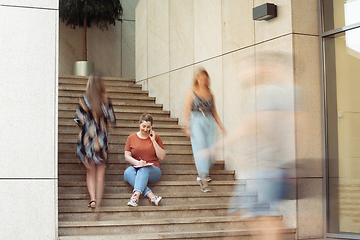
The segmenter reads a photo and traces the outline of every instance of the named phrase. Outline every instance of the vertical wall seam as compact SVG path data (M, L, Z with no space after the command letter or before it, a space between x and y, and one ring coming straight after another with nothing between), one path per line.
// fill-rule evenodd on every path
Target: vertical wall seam
M147 44L146 53L146 85L146 90L149 91L149 82L148 78L149 66L149 51L148 53L149 45L149 38L148 40L149 32L148 26L149 12L149 1L147 0L146 3L146 46ZM148 93L148 96L150 96L150 93Z
M55 106L54 111L54 138L54 175L53 175L56 179L58 178L57 171L57 149L58 141L57 137L58 133L57 129L58 121L58 113L57 115L58 107L58 70L57 72L58 64L58 56L57 52L59 48L58 37L57 37L59 32L58 25L58 19L56 14L55 17L55 45L56 45L54 50L55 52L55 71L54 76L55 80L54 93L54 102Z
M170 50L170 0L168 0L168 61L169 65L168 72L168 107L170 112L170 116L171 118L171 113L170 108L171 110L170 103L170 53L171 55Z
M258 144L257 123L257 113L255 116L255 143L256 155L255 153L256 159L256 168L257 170L259 166L258 159L258 155L257 148ZM253 35L254 39L253 48L254 46L253 54L254 58L255 74L256 72L256 44L256 23L257 22L253 21L254 30ZM255 108L255 113L257 109L257 107L256 88L255 86L254 98ZM254 83L256 87L256 73L254 76ZM258 177L258 171L256 171L256 175L255 179L259 178ZM252 5L253 9L255 5L255 0L253 0L253 7ZM258 187L257 187L257 191L258 191ZM256 187L257 185L257 183L256 182ZM254 177L253 175L252 177Z
M193 58L192 64L194 65L194 71L195 69L195 1L191 1L193 2L193 54L192 58Z
M222 65L221 63L222 79L222 105L223 113L222 112L223 125L225 122L225 106L224 95L225 97L224 86L225 82L224 79L224 75L223 52L223 0L221 0L220 3L220 12L221 10L220 16L221 14L220 22L221 28L220 26L221 32L221 59ZM222 157L225 163L225 170L226 168L225 151L224 138L223 136L222 141L223 148L222 153Z
M323 33L323 11L322 7L324 3L322 0L318 0L318 18L319 50L320 58L319 56L320 66L320 75L321 97L321 104L322 134L322 151L323 161L322 166L323 170L322 174L323 180L323 233L324 237L327 237L328 227L327 223L328 215L327 208L328 210L328 197L327 199L328 191L327 187L328 185L328 177L327 152L326 131L327 127L326 112L326 101L325 97L326 95L325 88L326 86L324 72L324 53L322 33Z
M55 238L58 238L58 153L57 155L58 149L58 95L58 86L59 82L58 73L59 68L58 70L59 42L59 20L58 16L59 10L56 10L55 19L55 45L56 43L55 51L55 79L54 98L55 102L54 113L54 148L54 175L55 179L53 181L54 187L53 185L54 191L54 205L55 203L54 210L54 220L55 224L54 228L55 232Z
M292 34L292 53L293 51L292 58L292 62L293 61L292 65L293 73L293 88L294 100L293 104L294 114L294 134L295 154L295 183L296 189L295 187L296 215L296 221L295 226L296 224L296 229L299 230L299 202L298 204L299 189L298 184L299 182L297 174L297 155L298 157L297 150L297 127L296 110L297 112L296 104L297 100L296 87L296 71L295 44L295 36L296 35ZM299 239L299 231L296 231L297 239Z
M120 65L121 63L120 74L121 78L123 78L123 60L122 62L123 58L123 41L124 43L123 34L123 22L120 22L121 26L121 30L120 35L121 40L120 51L121 51L120 58Z

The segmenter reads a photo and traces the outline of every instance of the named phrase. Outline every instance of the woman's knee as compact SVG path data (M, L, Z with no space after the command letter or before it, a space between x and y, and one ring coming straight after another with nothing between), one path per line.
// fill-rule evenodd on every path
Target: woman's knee
M162 174L161 170L160 169L160 168L155 167L156 170L155 171L156 175L160 176L158 177L160 178Z
M97 182L102 182L102 184L105 180L105 176L103 175L104 176L100 175L97 175L96 178Z
M150 174L149 167L145 167L138 169L137 174L138 174L144 177L148 177Z
M153 166L151 170L151 174L149 178L149 183L154 183L160 180L162 174L160 168Z
M131 177L136 175L136 172L133 167L128 167L124 172L124 177L125 181L128 181Z

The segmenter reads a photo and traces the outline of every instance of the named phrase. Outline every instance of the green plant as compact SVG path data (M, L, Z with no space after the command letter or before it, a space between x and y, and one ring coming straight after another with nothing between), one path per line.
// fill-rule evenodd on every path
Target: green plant
M123 13L123 10L121 5L120 0L59 0L59 13L61 21L65 23L75 29L76 26L84 27L83 36L83 60L87 62L87 44L86 42L87 28L94 24L103 30L108 28L109 24L115 25L116 21L121 21L121 17Z

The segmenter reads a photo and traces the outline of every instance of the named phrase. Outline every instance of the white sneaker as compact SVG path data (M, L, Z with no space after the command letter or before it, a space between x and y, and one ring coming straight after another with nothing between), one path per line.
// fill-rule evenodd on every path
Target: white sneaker
M138 200L137 193L134 193L127 204L127 206L131 206L134 207L138 206Z
M148 198L148 199L157 206L158 206L158 205L162 198L161 196L154 196L150 198Z
M212 179L211 180L210 176L204 179L205 180L208 182L210 182ZM201 179L198 175L197 177L197 181L201 181Z

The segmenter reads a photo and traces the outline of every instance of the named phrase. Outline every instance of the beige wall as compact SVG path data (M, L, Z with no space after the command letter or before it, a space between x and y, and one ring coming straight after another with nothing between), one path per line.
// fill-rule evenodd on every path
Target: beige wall
M293 55L291 83L302 86L307 97L303 99L299 95L294 95L295 108L300 108L300 102L306 104L307 112L304 125L294 114L292 130L293 136L289 143L293 164L306 162L303 171L297 172L298 194L300 199L296 201L285 201L281 207L289 225L298 228L298 238L322 238L323 232L322 154L320 67L318 28L318 6L316 0L272 0L278 7L278 17L269 21L252 21L252 8L269 1L261 0L182 0L173 1L165 0L140 0L136 8L136 80L143 85L143 89L149 90L150 95L156 97L158 103L164 104L164 110L171 110L171 116L179 118L182 124L182 108L185 94L191 85L196 66L201 65L207 69L211 77L211 87L216 98L216 103L220 118L229 132L234 129L245 111L255 108L256 96L251 104L243 106L244 101L252 97L241 92L241 61L246 57L255 61L257 53L264 51L280 50ZM257 163L245 157L239 158L231 148L225 148L220 157L226 160L226 169L236 169L236 179L246 179L251 186L251 176L247 171ZM246 142L242 144L257 144Z
M58 1L12 0L0 0L0 67L0 94L1 98L0 105L1 113L0 126L0 148L4 155L0 160L0 239L57 239L58 222L57 195L57 124L58 48Z
M94 62L96 72L99 71L105 76L114 77L120 77L134 79L135 77L135 8L139 0L122 0L123 13L122 22L117 22L115 26L110 25L107 30L103 31L96 27L95 25L88 29L87 43L88 51L88 61ZM59 26L59 75L73 75L73 62L82 60L83 39L83 28L79 28L73 29L60 21Z

